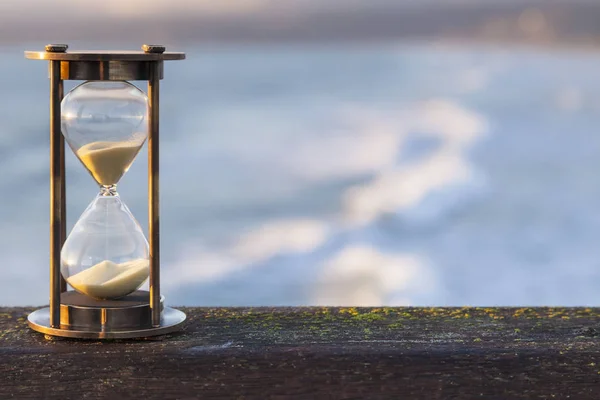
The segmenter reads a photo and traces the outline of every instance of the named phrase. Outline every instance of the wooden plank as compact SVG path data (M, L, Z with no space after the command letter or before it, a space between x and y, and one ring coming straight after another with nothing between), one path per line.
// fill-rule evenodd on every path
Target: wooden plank
M592 308L211 308L187 308L188 320L183 332L152 339L102 342L49 338L28 329L25 318L30 308L0 308L0 398L131 398L156 399L179 398L365 398L465 399L469 398L504 399L600 398L600 309Z

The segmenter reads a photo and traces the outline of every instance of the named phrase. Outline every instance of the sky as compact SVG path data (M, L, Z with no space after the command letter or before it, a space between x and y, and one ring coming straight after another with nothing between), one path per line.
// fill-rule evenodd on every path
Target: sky
M299 41L342 41L453 37L474 39L489 31L496 37L513 40L523 32L513 28L520 15L530 9L541 10L552 27L552 40L565 37L600 35L600 26L596 23L600 15L600 3L592 0L402 0L231 0L225 1L203 0L105 0L101 1L37 0L2 0L0 4L0 44L16 44L42 41L55 42L91 41L95 40L133 43L154 41L164 43ZM493 29L487 29L491 23Z

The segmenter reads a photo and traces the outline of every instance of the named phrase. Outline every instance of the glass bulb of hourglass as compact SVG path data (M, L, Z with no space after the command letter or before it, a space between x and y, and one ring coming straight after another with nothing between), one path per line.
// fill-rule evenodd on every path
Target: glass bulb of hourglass
M63 100L61 106L63 135L73 151L101 188L100 192L80 217L64 244L61 253L61 273L68 283L79 292L98 299L110 299L123 297L139 288L149 276L149 253L148 244L139 224L116 192L116 184L131 165L147 137L147 120L148 106L146 94L127 82L86 82L72 90Z
M148 108L147 95L129 82L99 82L91 81L79 85L66 95L61 104L61 118L63 135L75 154L97 182L103 186L114 186L129 168L147 137L147 118Z
M69 284L76 290L89 296L100 299L107 299L123 297L139 288L149 276L149 255L148 244L140 226L118 195L107 196L99 194L84 212L75 225L61 251L61 272Z

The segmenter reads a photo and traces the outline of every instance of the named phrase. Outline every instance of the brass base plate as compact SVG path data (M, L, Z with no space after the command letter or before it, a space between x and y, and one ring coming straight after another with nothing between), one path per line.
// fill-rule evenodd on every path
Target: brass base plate
M127 339L138 338L161 335L179 330L185 318L185 314L178 310L168 307L164 307L161 314L161 321L160 326L156 327L143 326L124 329L107 329L106 326L91 326L87 327L77 326L72 326L61 324L60 328L54 328L50 326L50 308L46 307L32 312L27 318L30 327L34 330L48 335L84 339Z
M61 329L65 327L72 330L107 331L137 330L152 327L152 314L150 306L150 295L148 291L138 290L122 298L109 300L97 300L75 291L69 291L61 293L60 312L60 321ZM161 314L164 308L164 297L161 296L159 305Z

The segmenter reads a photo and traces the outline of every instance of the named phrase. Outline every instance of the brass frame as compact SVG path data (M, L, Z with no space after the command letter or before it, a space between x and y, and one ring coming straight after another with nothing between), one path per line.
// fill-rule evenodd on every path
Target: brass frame
M165 52L165 47L158 45L142 45L142 51L133 52L113 51L89 51L67 52L68 46L61 44L46 45L46 51L25 51L25 57L29 59L49 61L50 98L50 299L49 309L38 310L39 314L29 318L30 325L33 329L54 335L74 337L116 337L105 334L94 336L89 332L79 334L61 323L61 293L66 292L66 283L60 273L60 251L66 239L66 204L65 149L64 140L61 130L61 104L64 94L63 80L148 80L149 121L148 144L148 218L150 261L150 282L149 305L151 312L151 328L141 325L137 336L146 336L163 333L166 328L161 323L160 265L159 156L159 97L160 81L163 77L163 60L185 60L185 53ZM181 319L176 325L185 320L185 314L173 309L164 308ZM127 337L136 337L135 330L128 332ZM48 311L48 326L44 326L43 321Z

